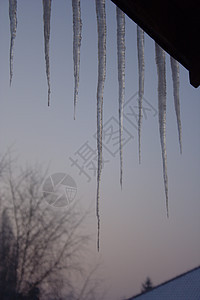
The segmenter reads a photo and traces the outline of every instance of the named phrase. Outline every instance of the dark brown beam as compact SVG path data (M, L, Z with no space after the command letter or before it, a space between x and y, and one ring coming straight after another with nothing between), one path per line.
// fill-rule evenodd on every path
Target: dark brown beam
M188 1L184 0L169 0L165 1L155 0L112 0L117 6L146 32L150 36L167 52L189 70L190 82L194 87L198 87L200 84L200 0L192 0Z

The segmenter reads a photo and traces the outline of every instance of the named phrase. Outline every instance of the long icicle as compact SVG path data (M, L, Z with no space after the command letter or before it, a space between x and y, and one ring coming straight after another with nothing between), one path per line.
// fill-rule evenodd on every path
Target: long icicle
M76 112L76 108L78 92L79 83L80 57L81 38L82 26L81 15L80 0L72 0L73 18L73 50L74 70L74 79L75 83L74 84L74 118L75 120Z
M51 8L51 0L43 0L43 14L44 30L45 54L46 68L46 72L48 88L48 107L50 104L50 72L49 53L49 49L50 31L50 26Z
M96 212L98 225L97 248L99 252L100 240L100 222L99 203L100 185L102 166L102 131L103 97L104 87L106 72L106 19L105 4L105 0L96 0L97 27L98 33L98 75L97 98L97 145L98 157L97 180L97 195Z
M162 153L163 167L163 172L165 191L166 201L167 217L169 216L168 199L168 183L167 168L167 164L166 143L166 74L165 57L165 53L163 49L156 43L155 44L155 55L157 67L158 79L158 103L159 119L159 123L160 137Z
M182 130L181 125L180 108L179 90L179 83L180 85L179 78L179 64L174 58L170 56L171 65L172 75L173 85L174 103L176 115L177 121L178 131L179 139L180 153L182 153Z
M142 105L144 93L144 32L137 24L137 42L138 60L138 64L139 82L139 97L138 102L139 106L139 110L138 129L138 136L139 154L139 163L141 163L141 133L142 115Z
M125 85L125 14L117 7L116 6L117 27L117 45L118 65L118 71L119 91L119 133L120 153L120 183L122 189L122 182L123 164L122 145L123 125L123 107L124 103Z
M13 56L14 40L16 36L17 22L17 0L9 0L9 9L10 27L10 33L11 37L10 42L10 85L11 85L13 74Z

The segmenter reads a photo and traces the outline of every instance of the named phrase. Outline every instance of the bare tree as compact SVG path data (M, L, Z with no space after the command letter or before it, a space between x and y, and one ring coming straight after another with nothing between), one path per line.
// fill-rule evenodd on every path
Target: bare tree
M2 298L3 299L7 297L8 298L12 298L13 297L13 293L15 289L16 283L16 274L14 266L15 252L15 238L12 229L10 221L7 213L7 209L4 209L2 213L0 232L0 262L4 262L0 264L0 294Z
M18 299L52 299L56 300L63 299L83 299L92 300L96 299L97 281L92 282L96 268L86 275L82 258L89 240L89 236L81 229L89 212L81 213L76 201L64 209L58 209L47 204L46 200L50 203L49 195L42 193L41 186L46 175L39 167L23 169L17 174L13 172L12 163L8 163L6 176L4 176L4 180L0 178L1 202L1 210L2 221L0 225L0 287L5 297L0 299L12 299L8 294L7 290L18 296ZM79 281L78 287L74 285L74 279L77 274L82 275L83 281Z

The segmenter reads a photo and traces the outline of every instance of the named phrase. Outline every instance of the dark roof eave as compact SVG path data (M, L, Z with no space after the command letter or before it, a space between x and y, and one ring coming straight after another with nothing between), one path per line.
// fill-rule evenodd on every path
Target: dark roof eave
M121 9L164 49L167 52L178 61L187 69L189 70L190 82L194 87L198 87L200 84L200 39L198 39L200 28L200 0L192 0L188 1L184 0L168 0L164 2L159 0L111 0Z

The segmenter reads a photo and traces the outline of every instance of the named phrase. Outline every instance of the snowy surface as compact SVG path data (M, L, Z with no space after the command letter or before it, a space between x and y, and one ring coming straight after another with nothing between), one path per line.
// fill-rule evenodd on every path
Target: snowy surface
M200 299L200 267L197 268L171 280L155 288L151 291L144 294L139 295L136 297L131 298L128 300L134 299L155 300L195 300Z

